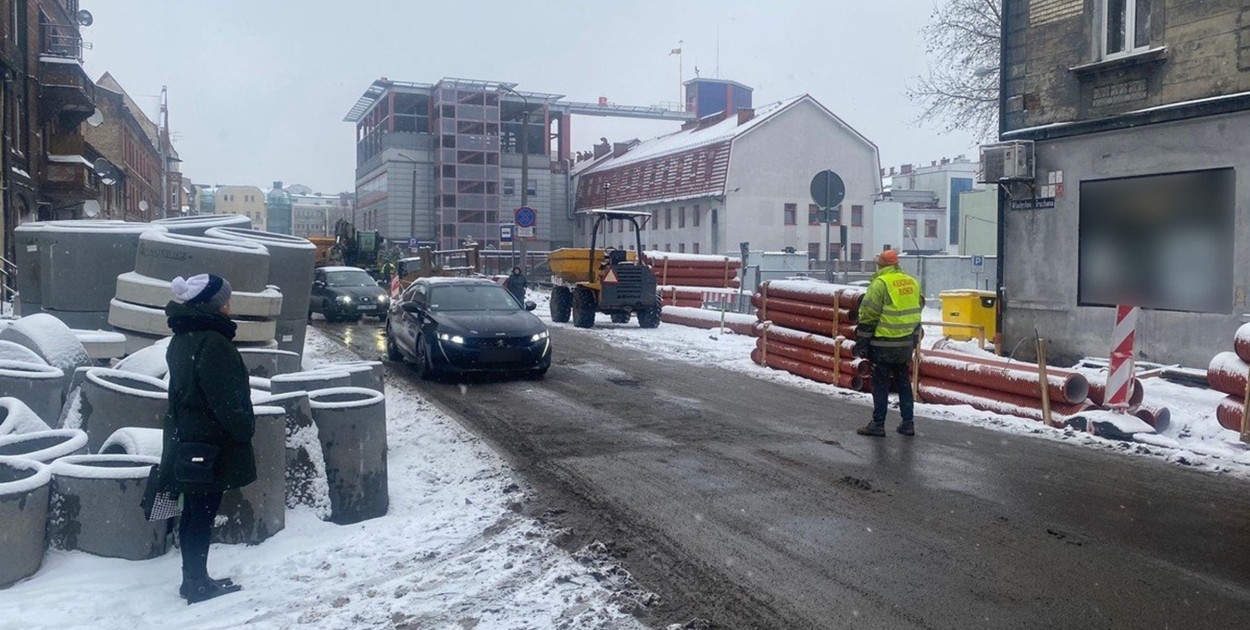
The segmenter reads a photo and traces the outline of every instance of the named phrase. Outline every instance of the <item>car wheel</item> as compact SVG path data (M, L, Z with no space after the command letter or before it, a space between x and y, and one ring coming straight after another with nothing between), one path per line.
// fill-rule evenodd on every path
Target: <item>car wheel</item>
M393 361L403 362L404 358L402 354L394 340L389 327L386 329L386 350L387 358Z
M612 313L610 316L613 323L621 324L625 324L629 322L631 318L631 314L627 312L622 313Z
M583 287L577 287L572 293L572 312L573 326L580 328L592 328L594 324L596 309L596 302L594 293L590 290Z
M417 373L420 378L424 380L435 380L439 375L439 371L435 368L433 359L425 335L423 334L418 337L416 348L416 359L415 364Z
M661 310L658 306L638 312L638 321L641 328L657 328L661 322Z
M568 287L555 287L552 291L550 302L550 312L552 321L556 323L567 323L570 319L572 304L572 293Z

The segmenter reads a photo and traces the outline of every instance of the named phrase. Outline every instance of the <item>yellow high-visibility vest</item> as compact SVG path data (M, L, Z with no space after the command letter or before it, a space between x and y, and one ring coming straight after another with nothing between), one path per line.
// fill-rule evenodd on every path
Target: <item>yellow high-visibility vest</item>
M874 334L876 338L898 339L913 335L920 324L922 311L920 286L914 278L896 268L881 275L877 279L883 282L890 299L889 304L883 305L881 317Z

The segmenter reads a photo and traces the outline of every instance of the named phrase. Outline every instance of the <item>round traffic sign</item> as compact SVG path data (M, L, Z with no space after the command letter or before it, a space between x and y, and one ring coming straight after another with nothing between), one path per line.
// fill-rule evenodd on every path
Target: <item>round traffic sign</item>
M811 181L810 188L811 197L816 204L823 208L832 208L842 203L845 196L845 185L840 176L831 170L825 170L816 174Z
M534 226L536 219L536 214L534 210L526 205L516 209L514 216L516 224L520 227L527 228Z

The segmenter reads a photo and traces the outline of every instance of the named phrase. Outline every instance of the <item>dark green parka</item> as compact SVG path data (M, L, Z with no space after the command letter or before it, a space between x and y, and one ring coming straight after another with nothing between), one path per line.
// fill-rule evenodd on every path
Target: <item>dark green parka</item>
M169 326L174 333L166 353L169 370L169 410L165 418L162 460L160 467L160 487L167 492L212 493L245 486L256 480L256 468L251 441L254 431L254 417L250 397L249 378L239 353L232 343L236 326L226 315L206 311L202 305L186 304L171 301L165 308ZM178 440L212 444L220 449L212 483L192 484L178 482L174 475L174 456Z

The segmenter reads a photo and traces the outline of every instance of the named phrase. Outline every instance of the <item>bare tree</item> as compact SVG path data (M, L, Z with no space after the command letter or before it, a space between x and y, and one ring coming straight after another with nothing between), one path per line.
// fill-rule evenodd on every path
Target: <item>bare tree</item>
M906 92L908 97L925 107L917 122L949 132L959 130L973 131L981 141L997 139L998 130L999 82L1002 0L940 0L941 4L935 7L929 22L922 30L929 62L927 75L913 78L915 83Z

